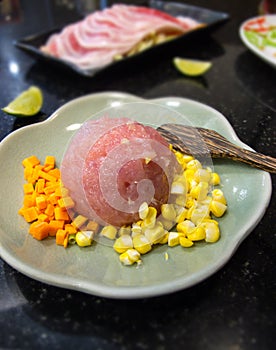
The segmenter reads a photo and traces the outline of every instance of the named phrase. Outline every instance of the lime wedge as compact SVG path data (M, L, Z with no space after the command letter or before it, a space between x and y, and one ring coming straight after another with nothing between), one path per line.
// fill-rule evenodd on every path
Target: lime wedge
M1 109L8 114L26 116L32 116L38 113L40 110L42 106L43 102L43 97L42 93L40 89L32 85L29 89L24 91L5 107Z
M202 75L210 69L212 65L212 63L208 61L203 61L190 59L186 59L178 57L176 57L172 60L174 65L177 69L179 71L183 74L190 76L198 76Z

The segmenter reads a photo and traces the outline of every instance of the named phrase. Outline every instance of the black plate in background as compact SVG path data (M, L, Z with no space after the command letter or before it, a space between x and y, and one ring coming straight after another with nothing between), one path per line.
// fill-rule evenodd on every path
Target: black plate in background
M15 46L36 58L55 65L66 67L84 76L92 77L97 73L110 66L119 65L134 61L135 60L136 64L138 59L145 59L147 55L155 53L158 54L158 50L163 49L170 48L171 45L183 43L187 38L210 30L226 21L230 17L227 13L215 11L182 3L172 2L166 2L159 0L151 0L147 3L149 7L158 9L167 13L173 16L184 16L189 17L206 25L190 31L172 40L155 46L147 50L141 52L133 56L125 58L121 60L112 62L108 65L96 69L84 70L73 64L64 60L49 55L41 51L40 47L45 44L50 35L61 31L62 28L58 28L42 33L31 35L15 42Z

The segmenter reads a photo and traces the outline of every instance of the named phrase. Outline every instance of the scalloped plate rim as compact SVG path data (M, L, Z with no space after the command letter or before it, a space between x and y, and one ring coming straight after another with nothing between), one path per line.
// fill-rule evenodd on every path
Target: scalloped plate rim
M215 273L224 266L235 252L241 243L258 224L262 218L269 203L272 191L271 178L268 173L263 172L267 183L266 192L263 202L258 204L258 208L259 216L246 223L243 232L240 233L236 240L231 241L231 245L224 254L223 258L209 266L205 267L203 271L191 276L183 282L182 276L175 279L173 283L171 282L156 284L152 286L133 286L129 287L121 286L100 286L96 283L91 282L77 281L76 277L62 277L61 283L55 274L40 271L19 260L14 256L5 251L1 244L1 230L0 233L0 257L14 268L25 275L44 283L55 286L79 291L98 296L119 299L134 299L158 296L174 292L188 288L201 282ZM218 119L222 122L230 133L233 140L242 146L248 146L240 141L231 125L223 115L212 107L197 101L180 97L166 97L150 99L146 99L130 94L110 91L82 96L66 103L55 111L47 120L34 124L28 125L11 133L2 140L0 144L0 157L1 155L1 147L7 143L13 142L14 137L21 133L52 123L55 119L60 117L60 113L74 105L76 103L100 97L113 98L127 98L149 102L164 103L169 100L173 99L184 103L186 102L194 104L200 107L209 109L217 114Z

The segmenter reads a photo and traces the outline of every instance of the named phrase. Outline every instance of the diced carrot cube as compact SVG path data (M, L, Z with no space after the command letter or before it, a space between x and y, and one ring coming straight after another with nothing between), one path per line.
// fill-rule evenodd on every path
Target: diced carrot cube
M54 215L54 206L52 204L48 204L46 209L45 209L44 213L50 217Z
M36 205L35 199L32 194L28 194L24 196L23 201L23 206L27 208L28 208L32 207Z
M58 220L62 220L66 221L70 220L70 218L66 210L67 209L59 208L61 207L56 207L54 210L55 219Z
M32 179L34 170L32 167L28 166L29 167L25 167L24 170L24 179L29 182L32 182L28 180Z
M38 221L50 222L49 221L49 219L47 215L43 213L42 213L38 215Z
M56 196L61 198L63 195L62 191L60 186L56 188L55 193Z
M55 169L50 169L48 173L49 175L53 176L57 179L60 179L60 170L57 168L53 168Z
M36 192L40 194L44 193L45 181L45 179L38 179L36 183L35 190Z
M39 165L35 166L33 173L33 178L36 182L38 180L40 175L39 174L39 173L43 167L40 163Z
M63 244L64 248L67 248L69 241L69 235L67 232L65 239L64 238L64 243Z
M68 234L72 234L77 233L77 229L71 224L65 224L64 228Z
M32 194L34 190L33 184L31 183L25 183L23 186L24 194Z
M35 155L31 156L27 158L25 158L22 162L23 166L26 167L33 167L39 164L40 164L40 163L39 159L35 156L33 156Z
M18 214L22 216L24 216L24 211L25 213L26 208L22 207L18 210Z
M51 236L55 236L57 231L60 229L64 229L64 221L60 220L59 221L55 220L50 220L49 225L49 235Z
M56 178L55 177L50 175L42 170L39 170L39 177L40 177L48 181L52 182L56 182Z
M55 194L56 193L53 193L49 195L48 199L49 203L53 204L51 205L56 205L58 203L58 199Z
M43 196L38 196L36 199L36 205L39 210L41 210L46 209L47 205L47 202L45 197Z
M53 156L46 156L45 159L44 165L47 166L49 166L50 165L54 167L55 165L55 157Z
M38 215L36 210L35 207L30 207L25 209L23 214L24 218L27 222L32 222L36 220L37 220Z
M55 183L47 182L45 188L44 187L44 192L47 196L48 195L55 192L56 188L59 186L58 183Z
M59 229L56 233L56 244L59 245L64 245L64 241L66 237L68 234L65 230Z
M49 224L45 222L37 221L36 221L30 225L29 232L32 236L38 240L42 240L48 237L49 229Z

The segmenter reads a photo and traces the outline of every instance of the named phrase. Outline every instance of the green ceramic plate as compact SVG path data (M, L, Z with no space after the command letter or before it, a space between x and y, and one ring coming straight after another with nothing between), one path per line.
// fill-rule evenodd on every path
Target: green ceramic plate
M1 175L0 190L1 201L0 206L0 256L11 266L26 275L48 284L81 291L95 295L113 298L138 298L156 296L187 288L203 280L214 273L226 263L242 241L260 221L268 205L271 194L271 180L269 174L232 161L220 160L214 162L215 169L221 176L223 189L228 201L228 213L220 219L222 238L215 244L207 244L199 243L187 250L180 247L170 248L164 245L143 256L143 263L139 268L134 265L129 267L122 266L115 251L109 247L98 243L87 248L72 247L65 249L56 245L54 239L48 239L42 242L37 241L28 234L28 225L17 212L22 203L23 195L22 191L23 177L22 159L33 154L43 160L46 155L55 155L60 163L69 140L83 122L98 111L125 103L146 101L137 97L121 93L111 92L85 96L71 101L56 111L47 121L22 128L16 131L3 140L0 146L0 171ZM182 98L169 97L149 101L182 113L188 121L194 125L214 129L235 143L247 147L237 137L227 120L217 111L203 104ZM165 260L165 253L170 257Z

